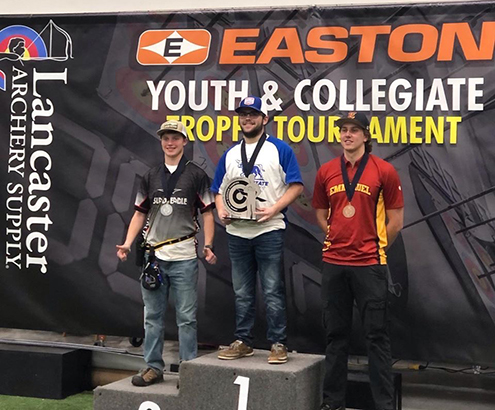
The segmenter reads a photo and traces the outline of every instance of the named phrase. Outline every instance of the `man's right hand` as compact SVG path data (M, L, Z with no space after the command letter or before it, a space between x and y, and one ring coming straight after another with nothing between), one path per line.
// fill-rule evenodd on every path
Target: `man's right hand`
M223 209L224 210L217 210L218 215L220 220L223 225L229 225L231 222L232 224L232 219L228 218L229 214L228 212Z
M228 213L225 209L223 202L222 195L220 194L216 194L215 199L216 208L218 217L219 217L221 223L225 226L225 225L229 225L233 221L230 219L228 219L229 214Z
M130 246L122 245L116 245L117 250L117 254L118 258L122 261L126 261L127 259L127 257L130 252L131 251Z

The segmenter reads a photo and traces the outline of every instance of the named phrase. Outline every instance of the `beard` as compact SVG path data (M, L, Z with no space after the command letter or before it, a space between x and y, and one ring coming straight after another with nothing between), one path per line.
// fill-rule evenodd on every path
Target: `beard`
M255 127L250 131L249 132L245 131L243 126L241 124L241 129L243 133L243 135L247 138L254 138L258 136L262 133L264 125L263 124L259 124L261 125Z

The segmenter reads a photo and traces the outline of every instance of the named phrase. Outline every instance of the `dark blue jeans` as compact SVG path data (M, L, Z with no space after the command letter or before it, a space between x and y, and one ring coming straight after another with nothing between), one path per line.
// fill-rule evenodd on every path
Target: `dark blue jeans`
M255 319L255 306L256 278L258 273L259 275L266 309L267 329L267 339L272 343L280 342L285 344L287 339L286 332L287 323L286 316L285 290L282 270L283 260L284 230L277 230L263 234L251 239L247 239L232 235L228 236L229 251L232 267L232 278L235 295L236 321L236 328L235 337L251 347L253 341L252 330Z
M362 266L346 266L323 263L322 282L323 318L327 342L325 362L326 369L323 387L323 402L335 407L344 406L346 389L349 346L352 327L353 306L355 300L363 324L369 361L369 369L371 389L376 408L390 410L394 408L393 399L393 384L391 374L391 349L388 331L388 287L386 266L382 265Z

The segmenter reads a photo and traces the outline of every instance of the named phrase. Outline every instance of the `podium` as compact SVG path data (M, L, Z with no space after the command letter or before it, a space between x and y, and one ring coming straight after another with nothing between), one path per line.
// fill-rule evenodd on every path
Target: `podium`
M216 352L181 364L178 376L170 373L165 374L164 382L147 387L136 387L131 384L131 377L96 389L94 396L94 410L269 410L318 410L321 402L321 382L324 371L324 360L321 355L291 353L287 363L279 365L267 364L268 351L256 350L254 356L235 360L219 360ZM179 379L180 389L176 388Z

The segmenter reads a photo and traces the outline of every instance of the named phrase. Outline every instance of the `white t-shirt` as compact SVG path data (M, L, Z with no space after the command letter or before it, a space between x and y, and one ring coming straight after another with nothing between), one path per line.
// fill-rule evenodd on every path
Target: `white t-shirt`
M274 205L286 192L290 183L302 183L300 171L294 152L287 143L269 135L259 153L251 172L254 176L255 183L259 186L261 191L256 202L256 208L265 208ZM245 144L244 140L225 151L218 164L212 186L212 192L222 195L230 180L243 176L241 153L241 144ZM226 226L227 233L249 239L271 231L286 228L285 209L268 221L261 223L254 221L237 220ZM246 154L249 161L255 149L256 144L246 144Z

